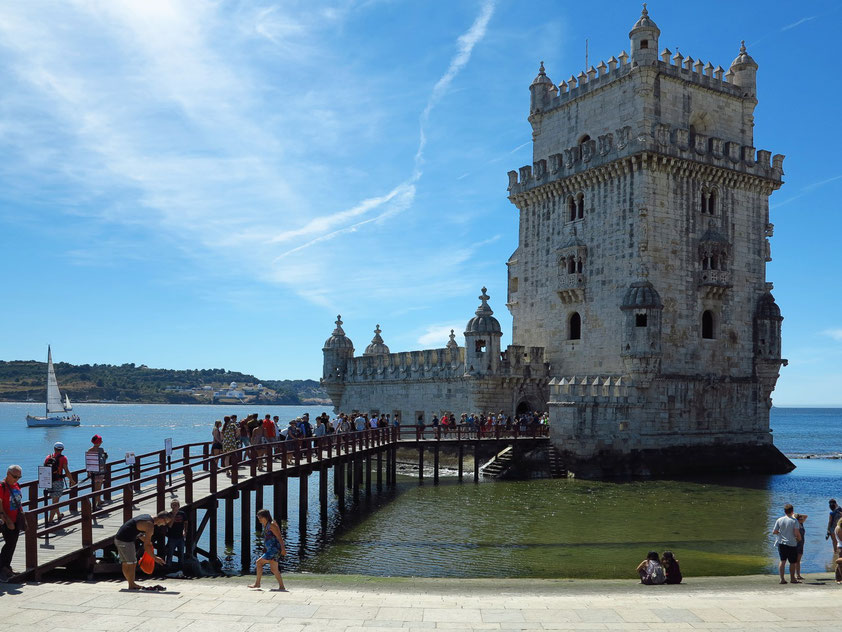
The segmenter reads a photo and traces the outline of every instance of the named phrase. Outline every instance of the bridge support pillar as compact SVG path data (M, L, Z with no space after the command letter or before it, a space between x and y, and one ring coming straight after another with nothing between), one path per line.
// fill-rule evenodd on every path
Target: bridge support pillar
M347 475L347 486L353 490L354 484L354 476L355 470L356 456L353 454L348 462Z
M458 450L458 479L461 483L463 479L464 459L464 445L460 442Z
M328 511L328 466L323 464L319 469L319 492L320 516L323 521L327 519Z
M284 476L275 481L272 487L273 491L273 515L276 520L280 521L286 519L287 505L287 500L286 496L287 492L286 476Z
M337 496L339 512L344 511L345 499L345 466L344 457L337 461L334 466L334 491Z
M353 499L355 502L359 501L361 481L362 469L361 461L359 457L355 456L351 464L352 476L353 480L352 493Z
M475 483L479 481L479 443L478 441L474 443L473 455L474 459L474 481Z
M299 474L299 532L303 535L306 531L308 503L308 480L309 474L302 470Z
M434 484L438 485L439 481L439 473L440 451L440 447L438 443L436 443L433 448L434 454Z
M250 542L252 533L251 521L252 517L250 490L244 488L241 492L240 505L241 503L241 554L242 568L245 573L250 572L251 556L251 546Z
M218 536L217 501L215 497L209 501L205 511L210 513L209 526L209 553L212 560L218 558L218 544L217 540Z
M376 483L378 491L382 491L383 483L383 450L378 450L376 457Z
M372 492L372 478L371 474L372 466L372 460L370 455L367 455L365 459L364 465L365 471L365 490L366 496L371 496Z
M255 512L260 509L265 508L264 501L264 487L259 481L255 485L255 495L254 506ZM262 528L260 522L255 515L254 521L254 525L255 531Z
M394 488L396 486L397 466L397 446L393 446L392 449L391 459L392 463L392 470L391 483Z
M419 483L423 483L424 473L424 449L423 444L419 444L419 459L418 463L419 473Z
M225 498L224 517L224 543L226 547L234 547L234 496L229 496Z

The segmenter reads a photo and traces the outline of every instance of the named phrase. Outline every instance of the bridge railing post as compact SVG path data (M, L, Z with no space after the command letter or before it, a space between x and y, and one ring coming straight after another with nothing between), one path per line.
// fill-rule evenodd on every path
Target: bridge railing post
M203 444L202 457L204 461L201 468L205 471L209 471L209 465L206 459L208 459L209 455L208 443Z
M210 467L209 490L211 495L216 495L218 488L218 459L215 458L209 461Z
M190 447L189 445L185 445L182 450L183 464L186 465L189 463L190 457Z
M184 500L185 504L189 505L193 503L193 469L188 465L183 468L184 486Z
M134 471L134 481L135 479L134 490L140 493L141 487L139 480L141 476L141 459L138 455L135 460Z
M301 458L301 439L296 439L294 447L294 462L296 467L300 466Z
M156 503L157 509L155 510L159 513L165 510L166 504L165 492L166 488L166 475L160 472L156 477Z
M276 442L273 446L272 450L266 457L266 471L271 473L274 469L274 463L276 454L278 454L279 447Z
M133 510L133 484L130 483L123 486L122 490L123 502L123 522L126 522L132 518Z
M91 546L93 542L92 527L92 515L91 500L88 498L83 498L81 502L81 532L82 546L85 547Z
M249 462L249 471L251 477L256 477L258 468L258 460L260 456L258 449L250 446L242 451L245 458L248 454ZM268 457L271 461L272 449L271 444L267 444L267 447L264 451Z
M34 510L25 514L26 530L24 534L25 538L25 562L27 570L35 569L38 565L38 539L37 535L38 521L37 514Z
M281 449L282 469L286 469L287 465L287 443L285 440L281 445Z
M105 463L105 469L103 483L103 488L110 489L112 481L112 463ZM111 501L111 491L104 491L103 497L105 501Z

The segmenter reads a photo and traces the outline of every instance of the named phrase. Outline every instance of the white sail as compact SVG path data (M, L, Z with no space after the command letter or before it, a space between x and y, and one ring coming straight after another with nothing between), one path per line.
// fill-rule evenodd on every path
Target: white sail
M48 345L48 365L47 388L47 399L46 408L47 416L53 413L61 413L65 411L55 374L54 368L51 357L51 351Z
M66 392L65 394L64 409L66 411L72 411L72 405L70 401L69 396Z

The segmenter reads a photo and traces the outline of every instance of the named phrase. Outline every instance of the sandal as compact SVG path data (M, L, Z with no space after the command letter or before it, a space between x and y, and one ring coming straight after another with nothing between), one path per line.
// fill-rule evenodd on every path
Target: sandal
M164 591L167 589L163 586L161 585L156 585L152 587L153 590L158 591Z

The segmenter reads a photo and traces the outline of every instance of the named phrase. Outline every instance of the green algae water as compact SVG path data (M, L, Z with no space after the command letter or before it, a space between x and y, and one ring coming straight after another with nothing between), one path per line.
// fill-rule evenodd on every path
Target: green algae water
M606 482L575 480L542 480L461 484L443 479L441 485L405 480L397 497L349 529L337 534L329 547L317 555L300 561L301 570L320 573L352 573L392 576L467 577L610 578L635 577L634 569L650 550L673 550L686 576L737 575L773 572L776 567L776 553L770 532L784 502L794 502L797 511L808 513L806 546L801 572L827 571L832 557L830 544L824 541L827 497L842 490L842 461L799 460L797 473L782 476L726 478L709 480Z

